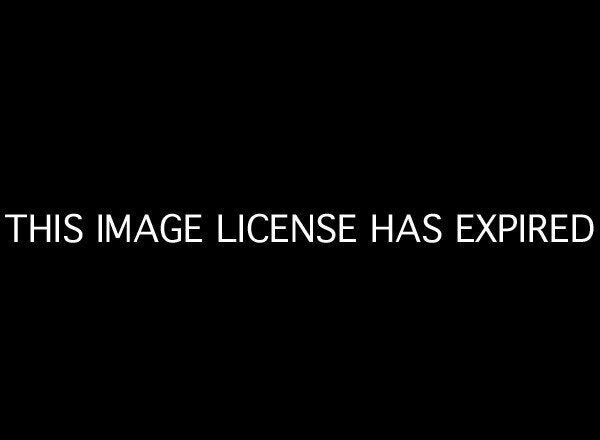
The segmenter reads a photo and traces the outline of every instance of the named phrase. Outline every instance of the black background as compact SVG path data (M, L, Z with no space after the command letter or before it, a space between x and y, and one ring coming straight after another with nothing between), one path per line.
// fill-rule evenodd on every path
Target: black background
M586 245L456 245L453 218L458 213L585 213L597 220L594 159L597 88L590 27L579 17L544 18L540 15L451 11L310 14L237 10L218 15L208 11L173 15L120 14L100 19L100 12L59 21L29 11L7 34L3 63L3 109L2 212L81 213L90 216L98 212L201 213L213 221L217 212L317 213L355 212L361 216L361 244L345 246L184 247L13 246L3 224L3 326L11 415L45 414L44 423L63 427L78 421L105 428L115 421L134 421L134 426L174 430L187 421L203 426L207 419L227 430L284 427L286 433L328 421L331 430L403 428L407 419L427 430L485 427L489 430L507 429L528 419L538 429L579 426L589 412L586 400L594 390L593 342L597 335L594 269L597 263L597 237ZM369 214L438 212L446 219L441 245L375 247L368 243Z

